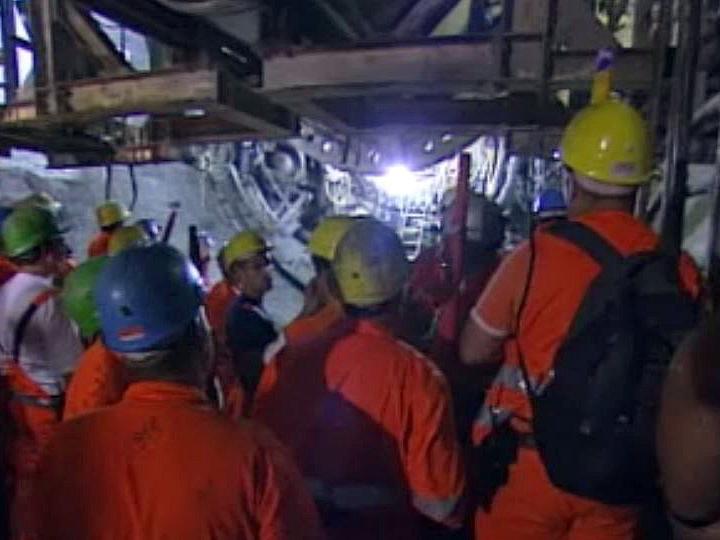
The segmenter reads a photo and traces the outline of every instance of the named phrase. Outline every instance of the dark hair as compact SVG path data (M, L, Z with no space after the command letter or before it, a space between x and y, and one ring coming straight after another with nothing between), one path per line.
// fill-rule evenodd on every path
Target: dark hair
M374 305L375 306L362 307L345 304L344 307L345 312L349 317L357 319L367 319L376 318L385 315L401 302L403 301L404 292L401 292L394 297L380 304Z
M41 244L22 254L10 258L11 262L18 266L28 266L37 264L48 252L55 248L58 242L58 238L51 238Z
M111 234L123 226L124 222L125 221L120 221L118 222L107 226L101 227L101 231L105 232L106 233Z
M127 371L129 382L148 381L164 381L173 382L196 383L198 374L202 369L200 356L204 350L208 336L204 323L199 319L192 322L180 338L167 349L142 353L126 353L121 355Z
M312 256L312 263L315 270L316 274L320 275L321 273L326 272L331 270L331 262L321 257L316 256Z

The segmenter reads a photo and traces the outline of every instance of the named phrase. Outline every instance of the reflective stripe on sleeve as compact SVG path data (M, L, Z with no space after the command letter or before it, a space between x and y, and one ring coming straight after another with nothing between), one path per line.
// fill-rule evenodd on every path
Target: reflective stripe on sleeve
M477 310L472 310L471 315L471 320L485 333L496 339L503 339L510 335L508 331L495 328L491 325L486 322L476 311Z
M452 516L460 500L459 496L443 499L429 498L414 494L413 497L413 505L418 511L427 517L437 522L443 522Z

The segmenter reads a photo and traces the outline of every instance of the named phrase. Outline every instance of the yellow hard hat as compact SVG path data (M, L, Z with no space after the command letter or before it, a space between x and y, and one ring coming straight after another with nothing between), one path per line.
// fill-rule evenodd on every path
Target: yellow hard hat
M124 221L130 217L130 213L122 204L115 201L107 201L97 207L96 214L98 223L101 228L109 227L115 225Z
M561 155L564 163L577 172L601 183L629 187L644 184L649 180L652 169L652 149L650 132L647 124L639 112L630 106L619 101L611 99L585 108L575 116L565 131L561 144Z
M346 233L357 220L348 216L336 216L324 219L314 230L310 237L308 245L309 250L312 255L328 261L332 261L334 257L338 245Z
M384 303L394 298L401 292L407 281L409 273L409 266L402 243L395 232L378 221L368 219L356 222L346 233L337 248L332 268L345 304L359 307L370 307Z
M131 247L139 246L147 244L150 239L145 230L139 225L128 226L122 227L115 231L110 238L108 245L108 255L113 256Z
M238 233L234 236L223 249L223 262L227 270L233 263L243 261L251 258L256 255L264 253L272 249L256 231L249 230Z

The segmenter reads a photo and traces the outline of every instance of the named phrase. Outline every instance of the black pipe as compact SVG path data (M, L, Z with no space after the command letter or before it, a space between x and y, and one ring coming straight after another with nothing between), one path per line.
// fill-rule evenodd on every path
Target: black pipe
M661 0L659 16L659 23L654 41L653 68L653 87L655 91L650 100L649 117L651 132L654 137L659 137L661 124L661 116L663 112L663 99L666 95L665 76L668 52L672 31L672 10L673 0ZM636 209L637 217L646 222L650 222L648 205L651 192L651 185L649 184L640 188Z
M709 298L711 308L715 314L720 306L720 131L718 134L716 152L716 170L713 185L712 206L710 218L710 234L707 248L708 280Z
M131 185L131 201L128 209L132 212L134 210L138 200L139 195L139 191L138 186L134 165L130 164L128 168Z
M679 255L683 241L684 213L688 179L690 123L694 110L695 87L700 44L697 38L700 34L702 6L702 0L686 0L680 3L680 29L677 61L673 75L673 87L671 97L668 142L667 174L665 184L665 201L662 226L662 238L664 250Z
M105 200L107 201L112 198L113 174L112 164L106 165Z
M298 278L280 264L277 260L273 259L272 262L275 269L281 277L285 280L293 287L302 293L305 289L305 284Z

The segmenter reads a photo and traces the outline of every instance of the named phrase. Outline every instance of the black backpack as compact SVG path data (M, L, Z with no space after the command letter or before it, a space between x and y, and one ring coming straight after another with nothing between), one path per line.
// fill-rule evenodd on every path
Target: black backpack
M654 440L656 417L662 383L673 354L685 335L696 326L700 305L681 288L678 269L678 258L658 250L625 257L591 229L577 222L562 222L543 230L580 248L603 268L587 291L554 362L553 372L544 390L530 392L534 415L533 427L536 444L552 483L564 491L608 504L634 504L644 501L657 487ZM527 369L521 356L523 370L527 376Z

